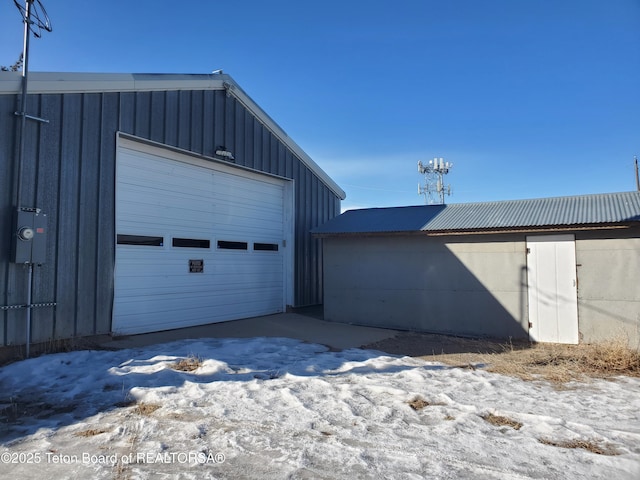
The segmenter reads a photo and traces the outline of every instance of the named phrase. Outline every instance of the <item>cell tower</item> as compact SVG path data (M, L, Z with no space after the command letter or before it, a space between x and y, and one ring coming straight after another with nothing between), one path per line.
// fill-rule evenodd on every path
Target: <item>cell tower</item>
M429 161L427 165L423 165L421 161L418 162L418 172L426 177L424 185L418 184L418 195L425 195L425 204L445 204L445 195L451 195L451 185L445 185L443 181L444 175L448 174L453 165L451 162L445 162L443 158L435 158Z

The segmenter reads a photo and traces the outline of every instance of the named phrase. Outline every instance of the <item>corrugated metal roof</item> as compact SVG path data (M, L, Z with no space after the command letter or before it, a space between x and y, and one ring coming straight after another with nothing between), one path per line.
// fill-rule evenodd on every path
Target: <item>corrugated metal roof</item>
M640 192L624 192L618 193L490 202L364 209L348 211L312 231L314 234L323 235L357 233L428 232L461 232L491 230L526 229L531 228L610 224L640 222Z

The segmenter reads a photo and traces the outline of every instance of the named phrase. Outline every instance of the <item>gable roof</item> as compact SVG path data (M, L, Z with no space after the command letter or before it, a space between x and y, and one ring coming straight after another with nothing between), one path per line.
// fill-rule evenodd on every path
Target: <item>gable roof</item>
M313 230L312 233L322 236L363 233L405 233L414 232L437 233L452 233L485 232L550 228L598 226L626 224L640 221L640 192L617 193L491 202L364 209L348 211Z
M256 102L252 100L236 82L228 74L155 74L89 73L79 72L67 73L45 72L30 72L28 79L28 93L33 94L77 93L126 92L174 90L225 90L242 104L281 141L331 190L341 199L347 198L344 190L312 159L286 133ZM15 94L20 93L22 78L20 72L0 72L0 94Z

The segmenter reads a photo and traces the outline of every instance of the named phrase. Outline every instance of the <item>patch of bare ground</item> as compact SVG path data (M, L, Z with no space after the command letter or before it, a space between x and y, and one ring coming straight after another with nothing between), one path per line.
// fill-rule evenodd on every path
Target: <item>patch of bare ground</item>
M596 454L614 456L620 454L614 448L608 445L604 445L594 440L585 440L577 439L557 441L544 438L537 440L543 444L562 448L575 449L580 448Z
M626 337L596 344L565 345L555 344L536 344L524 341L504 343L498 340L482 339L478 340L446 336L405 332L391 339L384 340L364 347L381 350L390 353L418 357L428 361L438 362L460 368L483 368L491 372L513 376L526 380L545 380L558 384L595 378L605 378L623 375L635 377L640 377L640 348L630 348Z
M99 428L97 429L90 429L84 430L80 432L77 432L73 435L77 436L82 437L90 437L98 435L105 433L106 433L110 430Z
M182 359L170 365L171 369L187 372L191 372L197 370L202 364L202 360L200 357L193 355Z
M429 406L444 406L447 404L440 402L430 402L419 396L416 396L411 400L406 403L413 409L417 411Z
M133 400L126 400L121 402L118 402L114 405L119 408L124 408L133 407L132 412L136 414L146 416L150 415L162 407L161 405L152 403L140 402Z
M480 417L489 423L495 426L508 426L516 430L518 430L524 425L517 421L511 419L507 417L503 416L496 415L492 413L488 413Z
M150 403L140 402L135 405L133 411L139 415L147 416L150 415L157 410L161 408L161 405Z

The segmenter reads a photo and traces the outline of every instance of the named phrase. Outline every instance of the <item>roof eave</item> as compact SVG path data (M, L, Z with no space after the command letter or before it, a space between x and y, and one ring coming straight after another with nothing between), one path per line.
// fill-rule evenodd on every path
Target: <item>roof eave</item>
M455 236L478 235L499 234L561 232L576 231L605 230L627 229L640 226L640 222L626 222L622 223L592 224L570 225L553 225L529 227L508 227L484 229L442 230L423 230L401 231L354 232L312 232L312 235L317 238L342 237L354 237L363 236L367 237L378 236Z

